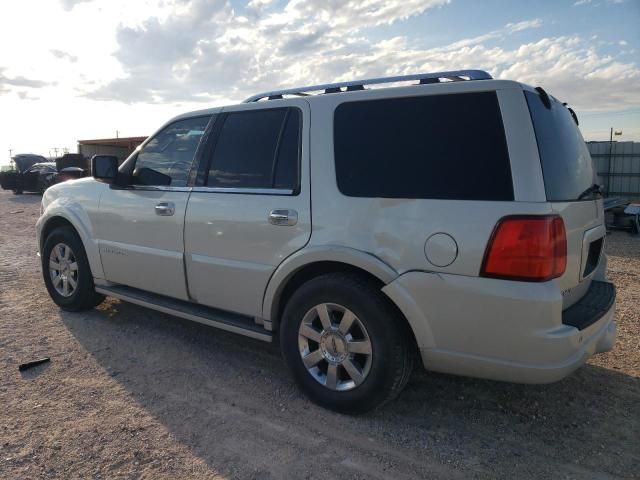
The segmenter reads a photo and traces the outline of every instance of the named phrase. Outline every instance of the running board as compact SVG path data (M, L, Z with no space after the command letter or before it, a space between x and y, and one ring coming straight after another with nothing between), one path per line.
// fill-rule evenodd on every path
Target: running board
M268 332L261 326L256 324L253 317L246 316L217 309L148 292L134 288L119 285L117 286L95 286L96 292L158 311L200 323L217 328L268 342L272 342L272 334Z

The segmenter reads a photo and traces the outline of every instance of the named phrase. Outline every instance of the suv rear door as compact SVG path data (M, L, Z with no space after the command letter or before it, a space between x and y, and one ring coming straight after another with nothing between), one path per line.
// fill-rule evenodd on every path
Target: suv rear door
M260 316L263 295L270 276L281 262L308 242L311 232L309 173L309 105L305 100L291 99L226 107L216 120L211 141L203 157L187 209L185 220L185 261L190 297L199 303L252 316Z
M604 248L604 238L605 234L603 205L599 194L591 191L597 180L591 157L570 110L554 98L541 91L526 89L524 93L531 116L536 136L544 181L547 201L551 203L553 211L561 215L564 221L567 237L567 265L565 274L557 280L563 293L563 307L567 308L579 300L588 289Z

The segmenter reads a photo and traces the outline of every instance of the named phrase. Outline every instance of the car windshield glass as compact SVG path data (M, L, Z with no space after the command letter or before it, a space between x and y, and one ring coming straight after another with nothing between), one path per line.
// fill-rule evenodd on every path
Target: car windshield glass
M531 115L535 132L543 172L547 201L563 201L592 200L599 195L597 189L590 189L596 181L591 157L580 131L568 109L558 101L549 96L550 108L545 105L537 92L525 91L525 95Z

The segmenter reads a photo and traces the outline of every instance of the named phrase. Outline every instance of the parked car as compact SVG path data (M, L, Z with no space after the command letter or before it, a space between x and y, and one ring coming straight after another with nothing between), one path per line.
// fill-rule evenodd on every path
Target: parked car
M0 173L0 186L6 190L11 190L16 194L21 194L24 192L37 192L42 193L53 184L59 183L64 181L83 177L86 173L85 169L78 167L68 167L58 170L56 162L44 162L31 165L22 172L14 171Z
M14 194L21 194L26 191L29 192L38 192L42 193L51 185L55 183L57 172L55 162L44 162L42 163L35 163L22 172L17 171L0 173L0 186L6 190L12 190Z
M96 156L92 159L93 177L54 186L45 193L37 229L44 281L51 297L62 309L74 311L91 308L109 296L265 341L279 338L280 348L297 384L315 403L344 413L365 412L395 397L407 382L416 358L429 370L514 382L541 383L559 380L583 364L590 355L612 349L616 335L614 286L607 279L603 206L590 157L571 110L543 90L512 81L494 80L485 72L474 70L415 75L307 87L259 94L238 105L193 112L171 119L118 168L116 157ZM404 82L406 87L366 88L373 84Z

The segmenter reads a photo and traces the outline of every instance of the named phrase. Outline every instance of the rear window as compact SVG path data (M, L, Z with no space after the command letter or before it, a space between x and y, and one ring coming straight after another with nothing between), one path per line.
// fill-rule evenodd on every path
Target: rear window
M581 195L595 183L595 176L591 157L581 134L568 109L556 100L550 97L551 107L547 108L537 92L525 91L525 95L533 123L541 162L545 186L547 201L569 201L578 200ZM583 200L592 200L595 194L584 195Z
M360 197L446 199L475 200L514 200L510 166L501 114L495 92L478 92L343 103L336 108L334 120L334 141L337 182L340 191L345 195Z

